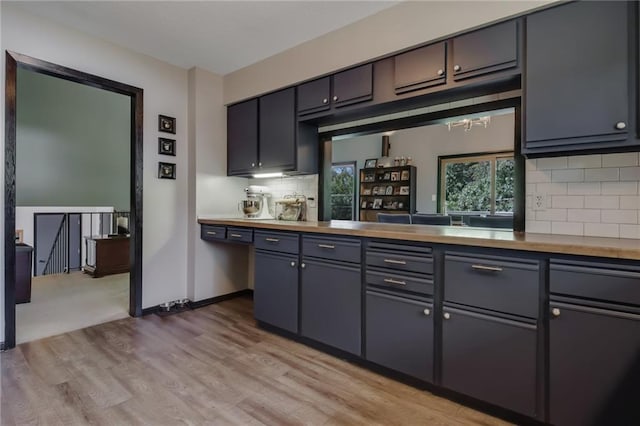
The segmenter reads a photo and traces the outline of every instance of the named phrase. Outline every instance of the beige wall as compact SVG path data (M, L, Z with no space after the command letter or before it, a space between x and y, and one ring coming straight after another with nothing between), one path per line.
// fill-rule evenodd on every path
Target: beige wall
M224 103L231 103L317 76L399 50L517 14L552 2L546 0L541 1L406 1L355 23L299 45L286 51L232 73L228 74L224 77Z

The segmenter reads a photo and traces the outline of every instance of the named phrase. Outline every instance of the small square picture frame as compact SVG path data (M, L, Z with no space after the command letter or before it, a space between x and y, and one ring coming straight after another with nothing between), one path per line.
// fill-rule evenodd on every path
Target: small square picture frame
M393 181L399 181L400 179L400 172L398 171L393 171L392 173L391 171L390 180Z
M372 208L375 209L381 209L382 207L382 199L378 198L374 199Z
M164 115L158 115L158 130L161 132L176 134L176 118Z
M377 166L377 158L372 158L374 159L366 159L365 162L364 168L376 168Z
M400 180L405 181L405 180L409 180L409 170L403 170L401 173L401 175Z
M163 179L176 179L176 163L158 162L158 178Z
M383 176L383 180L388 181L390 180L390 172L385 172Z
M172 139L162 138L158 138L158 153L162 155L176 156L176 140Z
M393 195L393 188L394 190L393 186L389 185L390 186L387 186L385 191L385 195Z
M400 189L400 195L409 195L409 186L401 186Z
M367 207L367 201L365 200L364 199L361 203L361 209L366 209Z
M364 188L362 191L362 195L371 195L372 193L372 189L370 188Z

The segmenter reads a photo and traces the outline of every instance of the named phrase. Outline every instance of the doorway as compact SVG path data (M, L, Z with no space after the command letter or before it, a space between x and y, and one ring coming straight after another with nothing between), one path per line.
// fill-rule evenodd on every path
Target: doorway
M81 264L82 214L77 213L34 213L34 255L33 276L37 276L66 273L80 270Z
M6 51L6 80L5 103L6 108L5 127L5 260L4 292L5 302L5 336L4 349L14 348L16 341L16 311L15 307L16 253L15 233L16 215L16 120L17 74L19 68L124 95L130 98L131 119L130 124L130 223L129 227L130 241L129 262L130 266L129 285L129 316L141 316L142 312L142 196L143 128L143 90L135 87L61 66L17 53Z

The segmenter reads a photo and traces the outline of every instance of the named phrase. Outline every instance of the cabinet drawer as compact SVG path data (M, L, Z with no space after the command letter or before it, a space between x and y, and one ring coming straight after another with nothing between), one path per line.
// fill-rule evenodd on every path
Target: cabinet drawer
M255 231L254 240L255 248L260 249L277 251L286 253L297 254L299 251L299 236L296 234L273 232Z
M372 285L426 294L432 295L434 290L434 285L433 280L401 273L394 271L367 270L366 275L366 279L367 285Z
M213 241L224 240L226 237L226 227L224 226L205 225L201 225L201 239L206 240Z
M554 293L595 299L619 303L640 305L640 268L585 262L561 261L552 259L550 266L550 291Z
M444 297L446 301L534 318L538 317L539 281L539 262L507 257L485 256L476 256L472 257L457 253L447 253L445 259L445 274Z
M361 243L359 239L350 239L330 237L326 238L305 236L303 238L303 255L308 256L355 263L360 263L361 255Z
M409 254L405 254L401 252L374 250L367 250L366 255L366 264L369 266L374 266L381 267L403 271L407 271L425 274L433 274L433 260L431 256L418 256Z
M229 241L247 243L253 243L253 230L245 228L227 227L227 240Z

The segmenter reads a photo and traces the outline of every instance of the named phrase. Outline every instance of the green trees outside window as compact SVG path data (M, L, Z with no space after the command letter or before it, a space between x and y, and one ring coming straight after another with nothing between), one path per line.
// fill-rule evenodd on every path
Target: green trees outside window
M348 163L335 163L332 165L331 180L331 220L355 220L355 190L356 184L355 180L356 172L356 162L350 162Z

